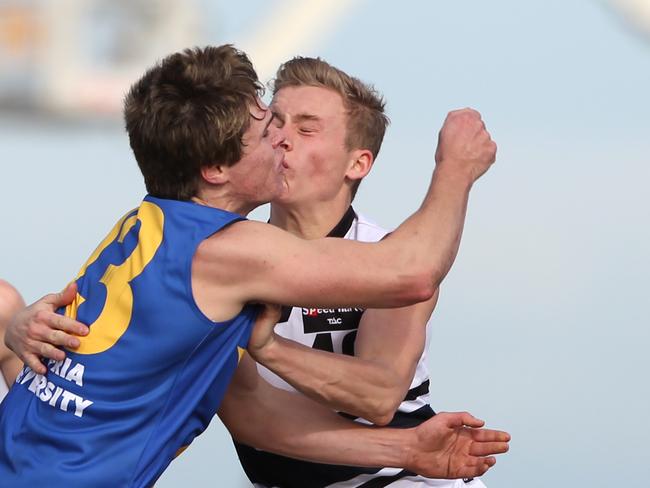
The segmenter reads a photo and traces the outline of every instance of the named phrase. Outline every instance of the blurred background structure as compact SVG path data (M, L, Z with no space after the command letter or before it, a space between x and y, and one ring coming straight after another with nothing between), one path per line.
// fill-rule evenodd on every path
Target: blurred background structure
M376 87L386 96L391 124L375 168L360 189L354 206L387 227L396 225L420 204L432 170L437 131L449 110L465 106L478 108L500 149L496 166L474 186L461 252L442 289L429 358L434 409L466 409L513 433L512 449L484 479L489 487L581 487L646 486L650 477L650 428L644 420L650 409L650 353L650 191L650 0L575 0L394 2L386 0L285 0L232 2L203 0L0 0L0 276L15 284L29 302L65 285L115 220L138 203L145 191L120 121L121 100L128 86L158 59L170 52L195 45L233 43L249 53L263 80L270 80L277 65L295 55L318 55ZM156 486L247 486L225 429L216 421L170 468ZM264 219L264 208L254 215Z
M4 1L0 8L0 55L2 102L10 107L67 116L119 116L124 92L152 61L185 46L191 46L200 38L200 10L195 1L157 0L115 1L103 0L17 1Z

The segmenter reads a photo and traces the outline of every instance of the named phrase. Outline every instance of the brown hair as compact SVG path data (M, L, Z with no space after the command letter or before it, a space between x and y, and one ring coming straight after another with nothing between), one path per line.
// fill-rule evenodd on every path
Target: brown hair
M155 197L186 200L196 195L202 167L218 164L232 165L242 157L243 146L242 138L250 124L250 106L256 102L264 90L247 55L228 44L216 47L195 48L172 54L147 71L131 88L125 99L124 116L131 147L145 180L147 191Z
M389 120L384 112L385 102L383 98L374 88L336 68L320 58L296 57L281 65L278 70L273 85L273 92L274 96L281 88L295 86L314 86L330 89L338 93L342 98L343 104L347 111L347 127L345 144L348 150L357 149L367 149L371 151L375 160L378 155ZM355 184L352 190L354 196L360 183L360 179Z

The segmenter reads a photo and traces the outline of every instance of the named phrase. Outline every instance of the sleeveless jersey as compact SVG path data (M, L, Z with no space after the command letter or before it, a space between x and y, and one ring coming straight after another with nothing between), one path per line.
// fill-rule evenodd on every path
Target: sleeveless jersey
M238 349L246 347L256 312L253 307L246 307L233 319L216 324L202 313L193 299L191 280L192 259L199 244L208 237L231 223L244 219L239 215L194 203L160 199L147 196L139 207L121 219L88 260L77 277L79 295L65 313L90 325L90 334L81 339L81 346L61 362L49 361L47 373L41 377L26 367L19 375L14 386L0 406L0 485L15 487L58 486L75 487L150 487L177 453L205 429L215 413L239 360Z
M407 486L419 486L415 483L426 483L420 486L453 486L453 481L433 480L429 481L405 470L393 468L363 468L306 462L266 452L235 442L240 461L248 477L256 486L288 488L343 487L370 487L391 486L395 483L414 481ZM354 343L363 309L355 308L337 308L331 309L284 307L282 317L274 330L280 335L316 349L354 355ZM429 375L426 364L426 353L429 342L429 324L427 324L426 345L419 361L407 395L400 405L390 425L394 427L413 427L432 417L434 413L430 406ZM380 241L389 232L357 213L350 207L340 222L327 237L341 237L366 242ZM258 365L259 372L271 385L291 391L296 391L290 385L263 366ZM367 425L368 421L341 413Z

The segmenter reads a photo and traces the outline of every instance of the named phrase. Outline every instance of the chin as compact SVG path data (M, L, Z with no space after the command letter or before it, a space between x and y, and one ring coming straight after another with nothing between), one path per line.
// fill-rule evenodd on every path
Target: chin
M284 201L288 199L290 199L290 191L288 185L283 181L279 186L275 196L273 200L276 201Z

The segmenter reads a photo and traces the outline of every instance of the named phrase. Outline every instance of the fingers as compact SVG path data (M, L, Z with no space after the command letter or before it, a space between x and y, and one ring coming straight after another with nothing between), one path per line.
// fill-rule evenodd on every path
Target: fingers
M76 335L83 336L87 335L89 332L89 328L84 324L64 315L56 314L51 314L49 322L45 325L50 325L51 327L63 332Z
M488 470L496 464L496 458L492 457L487 457L483 458L476 458L471 461L466 465L460 468L454 475L455 478L470 478L479 477L486 473Z
M58 330L68 334L72 334L82 336L89 334L89 328L85 325L69 317L52 312L41 310L36 316L36 320L50 329ZM48 340L47 336L41 335L43 336L34 337L43 340ZM60 345L68 346L69 344L56 342L58 343L55 344ZM75 345L70 347L78 347L78 340Z
M508 442L511 440L511 436L506 432L497 430L487 429L479 429L471 431L472 436L473 440L480 442L491 442L495 441L502 442Z
M438 415L444 416L446 420L449 427L456 428L464 426L475 428L479 428L483 426L485 422L482 420L475 417L467 412L448 412L446 413L439 413Z
M84 336L89 333L88 327L68 317L63 316L52 311L42 309L37 311L30 312L21 317L11 334L12 341L9 345L9 336L6 337L9 347L31 368L40 374L45 372L44 368L38 357L62 361L67 356L59 347L74 349L80 347L80 339L74 335ZM71 286L64 291L63 295L70 294L76 290L76 286ZM51 300L48 306L56 306L55 301ZM54 295L49 295L42 300L43 303Z
M23 344L22 357L27 363L27 357L33 355L38 358L38 357L62 361L66 357L65 352L55 346L67 346L73 342L72 339L78 343L78 339L71 337L60 331L54 331L42 325L31 327Z
M58 361L63 361L66 355L63 351L47 343L40 343L38 347L40 352L40 358L52 359Z
M485 423L484 421L475 417L469 413L467 412L463 412L461 413L463 425L467 426L468 427L477 428L482 427Z
M42 363L37 355L30 353L25 353L22 358L26 365L33 370L36 374L45 374L47 370L45 366Z
M80 346L80 342L78 338L70 335L60 330L45 329L46 331L40 339L44 342L51 345L58 346L67 347L75 349Z
M65 306L71 303L74 299L77 293L77 287L76 282L70 282L64 289L64 290L58 293L46 295L41 301L53 307L53 309Z
M78 291L76 282L73 281L66 286L63 291L59 293L59 302L56 304L59 306L65 306L73 302L76 296Z
M509 446L507 442L476 442L471 445L469 452L471 455L483 457L484 456L498 454L503 454L509 450Z
M65 359L65 352L57 348L57 346L73 349L78 348L81 344L79 338L71 334L82 335L87 335L88 331L88 327L70 318L51 312L40 311L37 315L37 320L28 324L27 336L29 340L26 345L29 352L39 354L43 357L60 361Z

